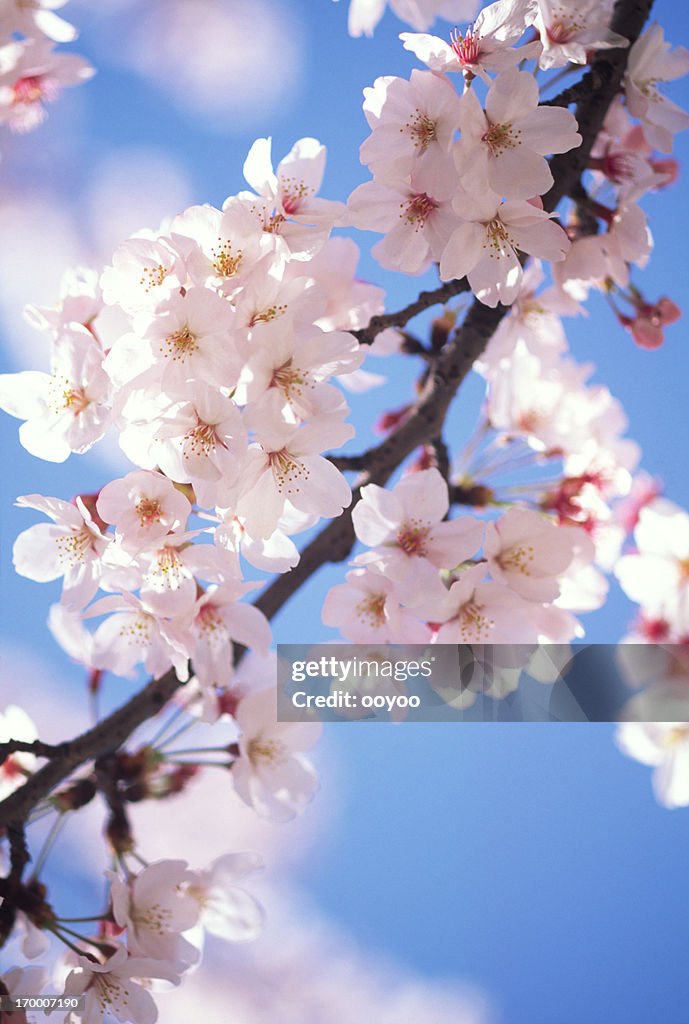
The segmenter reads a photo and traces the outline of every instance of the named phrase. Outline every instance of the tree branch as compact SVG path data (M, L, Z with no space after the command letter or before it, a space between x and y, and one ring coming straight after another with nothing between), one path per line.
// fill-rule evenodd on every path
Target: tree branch
M421 292L416 300L397 312L374 316L366 327L358 330L351 331L361 344L371 344L379 333L390 327L403 327L414 317L432 306L446 302L451 298L459 294L470 290L466 278L449 281L435 289Z
M35 805L47 796L76 769L86 762L113 751L117 749L137 727L158 712L181 685L172 669L159 679L150 682L123 706L75 739L60 745L64 752L36 772L21 786L0 802L0 829L24 821Z

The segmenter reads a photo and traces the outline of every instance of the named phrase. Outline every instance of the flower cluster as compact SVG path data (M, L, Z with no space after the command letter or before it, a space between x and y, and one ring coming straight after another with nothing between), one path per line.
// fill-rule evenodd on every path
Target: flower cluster
M627 286L629 263L643 265L652 247L646 219L636 202L644 193L673 180L672 162L653 159L653 147L670 152L673 132L688 126L689 118L658 91L657 85L689 70L689 55L680 47L668 54L661 28L653 26L631 49L626 84L626 109L620 100L611 110L593 153L591 193L585 195L589 217L603 222L603 231L581 231L575 216L565 231L543 207L542 198L554 184L546 156L568 152L582 143L573 114L563 106L539 104L539 88L532 71L516 70L532 58L542 70L585 63L590 52L628 44L608 27L611 12L605 5L501 0L483 9L464 36L457 32L449 41L425 34L402 33L403 44L431 68L429 72L413 71L409 80L391 76L380 78L365 93L364 111L372 132L361 147L361 159L374 176L351 194L348 205L352 225L386 235L372 250L383 267L415 275L438 262L442 281L466 277L477 299L491 306L512 304L520 293L524 253L551 261L560 285L580 294L593 284ZM612 207L599 203L596 193L601 184L612 184L615 203ZM464 92L458 95L450 76L460 74ZM539 38L517 46L529 27ZM483 100L477 94L476 78L487 86ZM630 115L642 121L633 126Z
M256 191L230 196L221 210L197 205L174 219L163 234L134 236L119 247L100 278L83 271L67 280L58 310L30 310L32 321L53 333L51 373L32 371L0 377L0 406L25 420L19 438L30 453L56 462L89 449L114 425L122 448L138 469L71 503L32 494L18 500L53 520L26 530L14 545L17 572L35 580L63 579L62 607L53 616L53 631L78 658L91 667L129 676L138 662L156 676L172 666L183 681L191 658L198 683L208 692L225 687L232 677L232 640L265 653L271 633L261 613L239 601L252 586L242 580L243 560L261 569L284 572L300 557L290 536L324 517L336 516L349 504L351 491L344 477L322 454L353 436L343 395L331 380L357 372L363 353L350 332L381 310L381 290L354 280L357 248L352 241L327 238L344 207L317 197L326 151L314 139L301 139L273 172L269 139L255 142L245 164L245 175ZM79 619L107 616L93 635L83 634ZM108 595L90 604L100 587Z
M352 515L357 536L369 549L356 557L346 583L333 586L324 603L323 622L338 628L344 637L355 643L531 644L543 642L566 643L583 632L571 611L588 605L583 598L577 601L577 576L591 566L595 548L585 531L575 526L561 525L539 512L514 507L486 525L468 514L448 521L449 499L447 485L436 468L411 473L389 491L372 484L365 487Z
M85 59L74 54L55 50L55 43L70 43L78 36L76 30L56 13L68 0L3 0L0 10L0 124L6 124L12 131L27 132L40 125L47 115L45 104L55 100L63 87L78 84L92 77L94 69Z

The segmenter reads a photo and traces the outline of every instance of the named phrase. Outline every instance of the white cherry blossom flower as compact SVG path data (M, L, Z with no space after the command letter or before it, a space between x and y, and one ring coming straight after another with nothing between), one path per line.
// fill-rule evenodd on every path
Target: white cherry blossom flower
M277 722L277 697L275 687L270 687L244 696L239 702L234 716L240 731L239 743L240 755L232 767L232 777L236 793L260 815L278 821L286 821L303 811L317 789L317 776L311 762L302 754L318 741L322 730L321 723L297 723Z
M229 302L206 288L192 287L182 295L177 293L158 305L153 318L139 324L136 331L117 340L105 360L104 366L114 383L120 387L136 380L135 387L153 383L172 394L182 392L187 381L198 380L219 386L232 387L236 384L242 363L233 335L234 315Z
M111 671L117 675L132 678L137 663L142 663L145 670L156 679L173 666L181 683L189 678L188 664L190 637L181 626L156 615L140 600L131 593L104 597L93 603L85 614L88 618L107 614L107 618L99 625L92 637L91 667Z
M665 618L671 622L686 623L689 612L689 514L667 499L656 498L642 508L634 532L637 551L622 557L615 566L615 573L624 591L630 599L640 604L650 616Z
M485 581L486 565L480 564L463 570L439 603L432 620L440 624L436 634L436 643L463 644L515 644L536 642L537 637L536 617L530 610L535 607L507 587L496 583Z
M251 941L258 937L262 929L265 915L261 904L239 884L249 875L264 867L260 855L249 852L226 854L218 858L205 870L192 872L185 891L187 896L196 901L199 911L199 923L206 932L227 941L236 942Z
M474 554L481 545L483 538L483 524L469 515L445 522L449 506L448 486L436 468L408 474L389 491L372 483L361 488L361 499L353 510L352 518L357 537L375 551L364 553L357 561L377 563L390 579L410 582L428 571L429 566L439 569L453 569Z
M532 74L511 69L502 73L493 81L486 97L484 112L473 88L462 96L459 124L462 134L454 149L455 160L463 185L469 189L478 180L487 182L493 192L509 199L526 199L546 193L554 183L546 158L546 154L566 152L582 144L572 112L559 107L539 107L538 86Z
M263 256L269 251L270 247L248 203L230 196L221 211L210 205L191 206L171 222L170 237L176 248L184 253L185 263L189 276L197 285L217 287L223 294L231 294L248 279Z
M551 219L552 215L524 200L511 200L501 203L494 193L461 193L454 201L454 208L463 221L451 234L440 259L440 275L442 280L451 280L466 276L474 293L479 300L489 306L510 305L518 296L523 276L522 266L517 255L519 251L554 261L563 260L571 245L563 229Z
M559 578L572 563L579 541L591 543L580 528L558 526L540 514L526 509L511 508L494 523L487 523L484 550L491 575L495 581L504 584L527 600L543 603L554 601L560 594Z
M258 347L245 363L235 396L240 405L255 402L270 390L277 394L290 422L300 422L316 415L323 409L318 397L324 394L323 382L334 376L352 372L360 365L364 353L355 338L349 333L338 331L324 333L312 327L308 335L299 337L284 329L274 338L273 345Z
M285 255L297 259L307 259L323 245L332 227L344 215L343 203L317 198L322 181L326 157L326 148L314 138L299 139L274 171L271 156L271 139L265 138L254 141L244 164L244 177L263 201L256 202L255 211L263 225L263 230L275 237L276 243L281 241L285 247ZM240 198L245 198L246 193L240 193Z
M112 264L103 271L100 282L104 301L107 305L119 305L128 313L134 314L142 310L152 310L162 301L167 299L183 285L186 279L186 272L181 257L166 239L142 233L119 245L113 255Z
M320 456L322 451L337 447L353 436L353 428L338 418L317 417L302 425L286 424L275 408L266 407L265 414L255 428L258 443L250 447L243 477L243 490L236 507L237 514L244 517L250 536L267 538L273 534L288 502L299 511L328 518L338 516L351 500L351 490L345 478L330 461Z
M201 382L193 381L186 390L189 401L175 404L155 427L154 435L155 445L150 449L162 471L171 479L181 483L191 483L198 503L206 508L230 504L233 486L239 478L246 449L246 432L240 411L231 399L219 390L210 389Z
M114 525L116 529L115 536L118 543L129 553L135 553L142 548L158 541L174 530L183 529L191 512L191 506L187 498L175 487L171 481L158 472L136 471L105 485L100 491L96 505L99 516L107 523Z
M434 154L448 152L458 127L461 107L459 98L450 82L442 75L413 69L409 80L391 76L377 78L373 86L365 89L363 109L372 133L360 147L360 157L379 181L402 179L414 173L417 168L432 160Z
M86 956L77 957L77 965L68 975L65 982L64 996L85 996L85 1009L81 1011L69 1011L65 1019L66 1024L103 1024L106 1014L114 1016L118 1021L133 1024L155 1024L158 1018L158 1010L152 995L139 981L147 983L149 979L162 979L175 984L179 984L179 975L172 964L156 959L140 957L129 957L125 948L120 945L107 960L101 964Z
M653 766L653 787L657 800L666 807L673 808L689 806L689 722L623 722L618 728L616 735L617 744L624 753L643 764Z
M149 958L170 963L176 971L182 971L199 959L198 950L180 934L196 926L199 916L199 903L186 892L186 885L194 878L185 860L161 860L146 867L128 882L112 872L108 872L113 914L116 924L127 931L127 946L130 956Z
M645 135L652 146L664 152L672 152L674 134L689 127L689 114L659 92L658 84L679 78L689 72L689 50L683 47L671 49L671 45L665 41L663 28L655 22L642 34L630 51L625 78L625 97L630 113L642 121Z
M539 58L540 67L546 69L561 67L569 62L582 65L588 64L588 54L599 50L629 46L628 39L610 30L609 26L612 13L612 2L597 0L538 0L533 23L539 33L543 50Z
M0 48L0 123L6 123L13 131L24 132L32 130L44 121L47 115L45 104L55 100L64 86L76 85L92 77L96 70L83 58L73 53L53 52L53 44L48 40L37 38L29 38L10 42Z
M87 329L76 323L61 332L53 347L51 375L37 370L0 375L0 407L10 414L26 421L19 429L20 441L29 453L48 461L64 462L72 452L82 453L88 450L103 436L110 420L110 381L102 366L103 352Z
M460 220L453 209L453 197L456 191L458 178L452 159L441 154L417 170L409 181L367 182L357 187L349 197L348 206L350 222L354 227L385 233L386 237L373 248L372 253L383 267L411 274L419 274L426 270L433 259L439 260Z
M271 643L271 630L267 620L261 611L249 604L240 603L239 598L257 585L228 581L218 586L212 586L198 598L190 614L191 652L196 676L202 688L207 689L228 686L234 674L233 653L233 640L264 655Z
M406 610L401 603L403 596L399 583L392 580L372 564L363 568L355 568L346 574L346 583L335 585L327 594L322 611L322 620L325 625L337 628L344 638L356 644L380 643L385 644L402 642L422 645L430 640L431 633L427 624L420 621L418 616ZM418 602L418 591L414 598Z
M79 610L95 596L102 573L102 557L108 545L108 539L104 537L81 499L77 497L74 504L55 498L49 498L38 495L28 495L17 498L16 504L21 507L35 509L44 513L53 520L53 524L38 524L24 531L17 537L13 549L13 564L19 574L40 583L64 577L62 602L69 610Z
M473 23L463 35L457 30L451 35L449 43L433 35L406 33L399 35L406 49L411 51L433 71L462 73L468 80L479 75L486 82L491 81L487 72L496 73L517 65L521 60L530 58L540 51L540 43L529 43L519 48L515 48L525 30L530 9L530 0L498 0L481 10Z

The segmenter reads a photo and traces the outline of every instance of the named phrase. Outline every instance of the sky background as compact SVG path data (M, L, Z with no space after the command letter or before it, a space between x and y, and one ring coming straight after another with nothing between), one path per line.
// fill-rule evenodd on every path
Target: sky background
M618 754L609 725L330 726L320 754L324 790L306 816L321 823L318 843L294 870L307 897L364 946L429 977L470 981L487 992L503 1024L648 1024L688 1024L689 982L686 969L688 812L666 812L653 802L648 771ZM215 203L244 187L240 168L255 137L272 135L276 161L302 136L315 136L329 147L323 196L343 199L368 176L358 162L358 147L366 134L360 91L380 74L408 75L416 61L396 39L405 26L387 14L372 40L346 36L346 0L252 0L252 4L206 1L73 0L63 13L82 30L76 48L99 68L92 83L65 92L37 133L0 138L0 319L2 371L45 367L48 340L21 321L24 302L52 303L64 268L78 262L101 266L128 233L197 202ZM83 675L67 663L43 626L58 589L13 577L10 545L18 532L37 520L11 506L16 495L38 491L63 497L96 488L127 469L114 448L58 466L34 460L18 445L15 420L0 418L4 470L0 500L1 704L19 700L62 739L74 718L51 714L61 701L76 714ZM630 435L643 446L643 467L663 480L668 498L689 506L686 318L669 329L665 346L654 353L637 349L598 297L592 298L589 319L566 322L573 356L597 365L595 380L605 382L628 410ZM651 300L667 294L682 306L686 292L688 137L678 137L675 153L683 169L678 185L644 200L657 246L649 265L633 279ZM275 621L275 638L283 642L325 639L318 612L325 591L343 575L340 567L325 569ZM415 366L410 359L401 368L378 360L369 367L391 377L384 393L374 391L351 402L362 448L372 411L406 402ZM361 276L387 288L389 310L403 305L432 280L397 277L383 271L364 252L379 236L362 234ZM612 641L623 633L632 607L613 585L607 607L586 620L587 640ZM687 14L682 4L658 0L653 11L673 43L687 42ZM468 434L481 396L479 382L469 382L453 422L457 447ZM674 100L689 108L689 87L684 80L667 90ZM113 680L111 696L130 692Z

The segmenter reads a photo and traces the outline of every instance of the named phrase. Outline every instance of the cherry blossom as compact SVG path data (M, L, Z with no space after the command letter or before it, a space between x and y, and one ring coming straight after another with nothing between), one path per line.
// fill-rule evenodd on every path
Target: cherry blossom
M193 877L185 860L164 860L149 865L127 882L114 873L109 873L113 914L116 924L127 931L127 945L130 956L170 962L180 972L198 960L198 950L180 934L196 926L199 915L198 902L185 891L185 886Z
M87 604L96 593L102 573L102 557L108 544L80 497L74 505L57 498L45 498L39 494L18 497L16 504L21 507L35 509L49 515L54 525L38 524L19 534L13 549L13 562L17 573L42 583L64 575L63 602L68 609L77 610Z
M344 212L343 203L317 198L325 168L326 150L315 138L304 138L295 143L290 152L273 171L270 139L258 139L251 148L244 165L245 178L263 200L254 207L263 224L263 230L274 236L276 242L281 241L286 248L285 254L297 259L307 259L322 246L332 225L339 220Z
M159 541L175 529L184 529L192 508L187 498L167 479L159 473L136 471L105 485L100 491L97 502L97 513L105 522L116 526L115 536L118 542L127 552L134 553L145 546Z
M375 565L369 565L363 568L356 568L347 573L345 583L334 586L328 593L322 608L322 619L324 624L336 627L347 640L357 644L406 642L423 644L429 641L431 634L429 627L412 612L406 610L400 602L404 592L399 583L390 579ZM413 603L419 601L417 591Z
M452 21L464 20L472 17L478 5L476 0L389 0L391 8L398 18L407 22L420 32L427 29L437 16ZM363 35L372 36L375 28L384 14L387 0L350 0L348 19L348 29L351 36L357 37Z
M82 955L77 958L77 966L66 976L64 996L85 996L85 1011L69 1011L65 1019L68 1024L102 1024L106 1014L112 1014L118 1021L136 1024L154 1024L158 1017L157 1007L151 993L139 982L154 978L166 980L175 984L179 982L179 977L172 964L156 959L141 957L129 957L124 947L120 946L102 964Z
M373 248L373 254L383 267L416 275L427 269L432 259L439 259L459 221L453 210L453 197L456 191L457 176L451 159L445 156L444 165L439 171L427 165L417 170L409 181L367 182L357 187L349 198L348 207L350 222L361 229L384 232L387 236Z
M555 601L560 592L558 578L572 562L580 534L582 541L587 539L585 534L577 528L559 527L537 513L522 509L513 508L509 510L494 523L488 523L486 529L485 552L491 574L496 581L505 584L526 599L542 603Z
M87 328L74 324L61 332L53 347L52 360L52 374L34 371L0 375L0 407L10 414L26 421L20 428L19 434L22 445L36 457L55 462L65 461L72 452L83 453L93 446L104 434L110 419L110 382L102 366L103 354Z
M444 597L440 600L433 616L434 621L440 624L435 637L437 643L462 644L482 644L528 643L537 640L536 620L532 618L529 603L508 588L497 583L485 581L486 565L476 565L463 570L452 584Z
M538 0L533 24L538 31L543 49L539 59L539 67L546 69L560 67L568 63L587 64L589 53L599 50L628 46L628 40L609 29L612 12L612 3L597 0Z
M199 597L190 613L192 637L190 654L193 659L195 675L203 688L222 687L229 684L233 675L232 640L252 649L265 653L271 642L271 631L267 621L259 610L250 605L238 603L238 598L255 585L233 582L210 587Z
M391 580L409 581L423 570L423 560L437 568L454 568L472 556L482 544L483 524L468 515L455 520L445 521L449 506L447 486L436 468L406 475L390 492L372 483L361 488L361 500L353 510L352 517L358 538L376 551L362 555L360 560L375 561Z
M618 727L616 738L618 745L623 752L643 764L653 766L653 786L656 797L660 803L669 808L689 806L689 724L682 722L624 722Z
M462 222L452 233L440 258L440 275L442 280L449 280L466 276L477 298L488 306L496 306L498 302L509 306L519 293L524 272L516 252L520 251L553 261L563 260L570 247L570 242L561 227L552 221L552 215L523 200L509 200L500 204L498 197L488 192L461 194L452 203Z
M312 797L317 786L317 774L302 752L311 748L318 740L322 727L320 723L280 723L276 721L276 689L271 687L244 696L239 702L234 716L240 731L239 743L240 755L232 767L232 779L237 794L260 815L278 821L285 821L302 812Z
M538 86L532 74L511 69L496 77L487 93L484 112L474 90L469 90L462 96L460 121L461 137L454 149L455 160L463 185L470 189L476 180L486 180L493 192L510 199L526 199L547 193L553 183L553 178L545 158L545 154L566 152L580 145L581 140L574 117L569 111L558 107L539 107Z
M373 86L364 90L365 101L363 108L372 133L360 147L360 158L380 180L405 178L425 163L431 163L437 153L448 153L459 123L460 101L449 80L440 75L414 69L409 81L393 76L378 77Z
M665 39L663 29L659 24L654 24L644 32L631 49L625 77L625 97L630 113L642 121L646 137L653 146L663 152L672 152L674 134L689 127L689 115L666 97L658 90L658 83L671 81L684 75L689 71L689 50L683 47L672 48Z
M121 386L138 378L137 385L144 385L153 379L166 391L179 392L188 380L194 379L231 387L237 382L242 359L236 349L233 335L234 317L229 302L204 288L189 288L184 295L174 294L155 309L155 318L140 326L137 332L117 340L103 364L115 384Z
M689 626L689 574L686 569L689 564L689 515L666 498L656 498L641 508L634 534L637 552L624 555L615 565L615 573L625 593L633 600L639 603L647 614L656 618L663 618L674 624L680 634L685 632Z
M477 75L487 82L491 81L487 72L497 73L512 67L540 51L540 43L530 43L515 49L525 30L531 6L529 0L498 0L481 10L473 23L463 35L457 30L452 34L449 43L435 36L424 34L402 33L400 37L406 49L410 50L433 71L462 73L468 81Z
M194 900L199 907L199 921L205 931L226 941L237 942L251 941L259 936L263 926L264 912L258 901L239 885L248 875L263 868L262 858L254 852L227 853L218 858L205 870L192 872L184 894Z
M0 47L0 123L5 123L14 131L23 132L30 131L43 122L47 115L45 103L54 101L63 87L75 85L92 77L96 70L84 59L76 54L53 52L53 42L38 38L29 38L19 41L11 41Z

